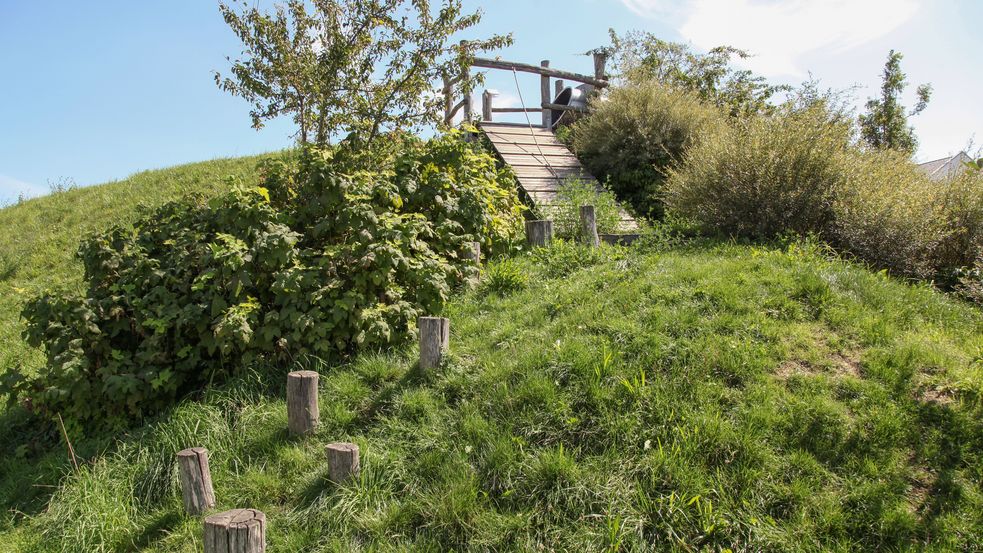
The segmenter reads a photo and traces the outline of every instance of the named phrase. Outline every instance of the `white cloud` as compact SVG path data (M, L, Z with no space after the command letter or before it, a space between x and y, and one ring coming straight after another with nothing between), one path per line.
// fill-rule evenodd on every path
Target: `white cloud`
M17 200L20 196L27 197L34 197L44 195L50 191L45 187L26 182L4 175L0 174L0 205L5 205Z
M922 0L689 0L671 3L664 0L620 0L628 9L644 17L665 18L678 22L677 28L682 36L699 48L708 49L721 44L731 45L750 51L755 57L743 63L748 67L767 76L804 76L805 70L800 64L804 55L816 52L842 52L872 41L886 35L914 17Z

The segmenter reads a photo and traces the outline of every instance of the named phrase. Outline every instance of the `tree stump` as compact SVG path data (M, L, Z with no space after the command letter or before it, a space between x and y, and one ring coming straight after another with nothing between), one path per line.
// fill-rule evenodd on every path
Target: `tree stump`
M298 435L304 435L314 432L319 422L318 388L319 374L314 371L295 371L288 374L287 390L288 427L291 434Z
M200 447L193 447L181 451L177 454L183 502L186 512L192 515L199 515L216 504L209 467L207 449Z
M265 553L265 536L266 518L263 512L253 509L235 509L207 517L204 523L204 553Z
M419 365L421 369L430 369L438 367L441 363L444 354L449 346L449 319L440 317L420 317L418 321L420 354Z
M599 237L597 231L595 208L593 205L580 206L581 233L584 242L591 247L599 247Z
M543 247L552 241L553 231L553 225L551 220L534 220L525 222L526 238L527 244L532 247Z
M357 445L353 443L333 443L326 446L326 451L328 463L328 467L329 479L333 482L340 484L358 476L360 469L359 449Z

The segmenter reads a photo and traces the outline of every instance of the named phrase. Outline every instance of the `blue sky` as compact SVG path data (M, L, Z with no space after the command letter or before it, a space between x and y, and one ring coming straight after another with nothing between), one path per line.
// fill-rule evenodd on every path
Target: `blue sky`
M292 144L290 122L275 122L258 132L250 128L247 103L217 90L211 72L227 68L225 56L239 53L237 40L226 27L213 0L170 0L165 3L134 1L0 0L0 204L49 191L50 184L70 180L83 186L123 178L137 171L193 161L276 150ZM858 85L857 105L875 93L884 59L891 47L905 53L904 68L913 84L930 81L936 90L930 107L913 121L921 139L918 159L932 159L962 150L975 135L983 143L983 77L978 58L983 48L983 2L962 0L464 0L470 8L483 8L486 17L472 35L513 32L516 45L498 54L507 59L534 63L549 57L554 67L590 73L591 61L579 53L608 43L607 28L643 30L705 50L720 43L744 47L757 55L748 65L775 82L799 83L811 73L826 86L842 88ZM519 105L512 74L491 74L487 86L499 91L499 105ZM527 106L537 102L538 79L527 75L519 80Z

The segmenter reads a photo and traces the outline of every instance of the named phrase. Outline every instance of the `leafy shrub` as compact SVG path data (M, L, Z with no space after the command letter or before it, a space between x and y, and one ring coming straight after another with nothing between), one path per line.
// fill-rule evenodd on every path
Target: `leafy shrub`
M851 136L850 129L820 104L800 110L789 110L773 117L759 117L737 121L730 132L717 134L702 141L687 153L685 164L669 171L666 202L676 214L697 220L707 229L730 235L769 239L789 230L803 234L825 229L833 218L833 199L847 177L844 167L844 154L848 149Z
M620 223L621 217L620 209L614 194L607 190L598 190L593 183L578 179L572 179L565 182L558 188L557 199L554 204L543 207L543 216L553 221L556 237L567 239L577 239L580 235L580 206L587 205L594 205L598 233L610 233L615 231Z
M642 215L661 218L663 214L663 186L666 170L680 161L687 150L705 138L712 136L726 124L726 117L721 111L703 104L694 94L669 88L653 81L613 89L605 99L593 103L593 112L573 125L572 132L574 150L593 174L610 185L612 190Z
M614 247L589 247L581 243L565 240L555 240L547 247L534 249L531 255L549 278L558 278L566 276L580 269L597 265L603 262L624 259L628 254L624 248Z
M440 311L452 286L475 270L465 259L466 242L480 238L492 249L502 248L519 234L521 215L513 181L495 168L495 159L450 135L428 142L402 140L399 147L375 155L339 150L308 149L288 158L265 163L265 187L236 186L230 193L204 204L195 201L168 203L130 229L116 228L85 241L79 251L88 288L83 295L67 293L42 296L25 306L28 342L46 348L47 368L35 377L13 372L3 389L44 413L61 412L69 422L120 425L130 418L158 412L182 395L226 378L259 358L279 359L311 354L330 361L361 347L381 347L407 338L418 316Z
M520 291L526 288L528 284L528 275L524 272L520 266L511 259L504 259L497 262L493 262L487 266L484 285L486 291L503 296Z
M983 256L971 267L965 267L956 270L955 275L957 282L956 288L957 292L965 298L976 303L983 305Z

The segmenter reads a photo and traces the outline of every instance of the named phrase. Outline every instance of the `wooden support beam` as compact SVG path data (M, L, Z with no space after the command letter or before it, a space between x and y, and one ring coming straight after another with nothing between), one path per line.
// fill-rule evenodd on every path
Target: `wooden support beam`
M493 107L491 111L494 113L523 113L540 112L542 108L499 108Z
M557 79L554 84L554 99L559 96L565 87L564 81L561 79Z
M541 74L541 94L542 104L545 105L551 102L550 93L550 75ZM551 128L552 124L551 117L551 110L544 107L542 110L542 125L546 128ZM549 60L541 60L541 67L545 68L549 68L550 62Z
M609 86L609 81L577 73L528 64L477 57L473 59L472 66L482 68L524 72L544 75L555 78L559 78L593 85L598 88L603 88Z
M545 110L575 111L580 112L585 112L588 110L582 107L576 106L571 106L559 104L556 104L548 102L544 102L541 107Z
M493 120L493 109L492 105L493 99L495 95L488 90L485 90L482 95L482 121L489 121L489 122Z
M607 58L607 53L595 52L593 56L595 79L605 81L607 81L605 70Z

